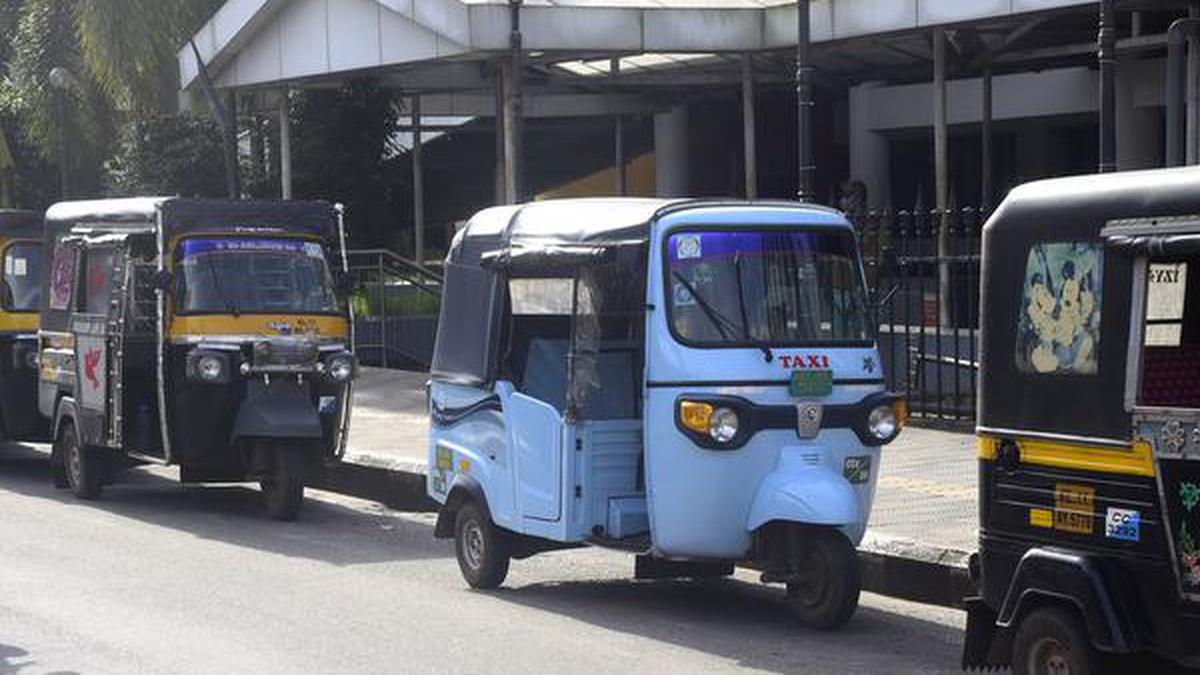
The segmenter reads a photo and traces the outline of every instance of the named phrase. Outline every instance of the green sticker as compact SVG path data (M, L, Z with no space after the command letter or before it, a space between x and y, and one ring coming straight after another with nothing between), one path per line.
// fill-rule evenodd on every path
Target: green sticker
M436 450L436 466L438 470L443 472L452 470L453 462L453 454L450 449L443 447L438 447Z
M789 392L792 397L822 397L830 395L833 390L833 376L831 370L795 370L792 375L789 385Z

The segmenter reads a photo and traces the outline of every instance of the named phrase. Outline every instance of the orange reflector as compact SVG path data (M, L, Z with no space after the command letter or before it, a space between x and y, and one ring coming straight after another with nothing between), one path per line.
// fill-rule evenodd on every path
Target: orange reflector
M681 401L679 405L679 415L681 423L688 429L702 433L708 433L710 420L714 410L712 404L690 401Z
M894 415L896 420L897 428L902 429L906 423L908 415L908 406L906 398L899 398L893 403Z

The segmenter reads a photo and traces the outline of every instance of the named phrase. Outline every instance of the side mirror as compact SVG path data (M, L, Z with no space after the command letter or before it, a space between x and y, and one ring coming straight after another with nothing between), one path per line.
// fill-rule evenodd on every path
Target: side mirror
M166 270L161 270L154 273L150 279L150 284L154 289L167 292L171 289L172 281L172 276L170 272Z

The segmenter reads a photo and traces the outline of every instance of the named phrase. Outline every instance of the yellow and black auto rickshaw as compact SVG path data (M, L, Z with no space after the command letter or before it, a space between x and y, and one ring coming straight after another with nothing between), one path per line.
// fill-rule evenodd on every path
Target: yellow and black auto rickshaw
M3 260L3 282L0 288L0 436L7 440L20 441L48 441L49 424L38 412L36 404L37 378L37 332L39 324L40 283L43 222L41 214L26 211L0 210L0 256Z
M40 409L52 422L54 442L51 459L57 485L71 488L80 498L95 498L120 466L138 462L179 465L182 481L191 483L260 481L270 516L293 520L302 504L305 479L311 469L340 458L347 440L352 382L357 367L352 348L349 308L343 290L346 268L340 209L323 202L266 202L145 198L57 204L46 217L47 268L42 295Z
M980 469L980 549L972 567L979 583L979 596L969 599L964 668L1011 665L1015 673L1089 674L1116 667L1117 672L1162 672L1169 667L1200 667L1200 169L1174 169L1058 179L1015 188L985 226L982 251L981 360L978 418Z

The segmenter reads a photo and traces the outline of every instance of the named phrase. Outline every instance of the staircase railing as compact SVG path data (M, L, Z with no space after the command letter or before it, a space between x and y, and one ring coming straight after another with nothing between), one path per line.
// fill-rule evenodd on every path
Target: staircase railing
M428 367L431 354L440 304L443 276L434 266L424 265L383 248L348 250L349 269L357 290L355 304L356 321L355 346L360 358L365 364L386 367Z

